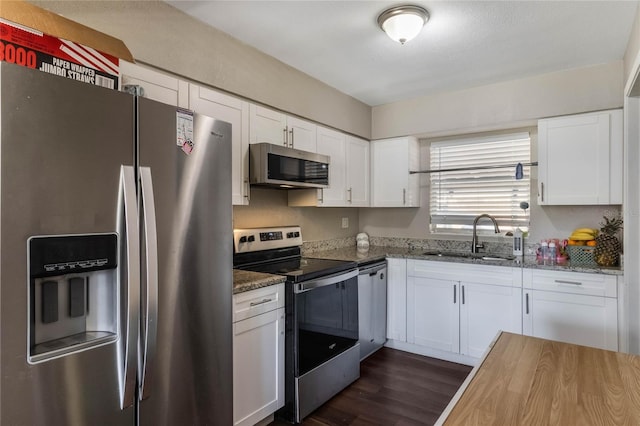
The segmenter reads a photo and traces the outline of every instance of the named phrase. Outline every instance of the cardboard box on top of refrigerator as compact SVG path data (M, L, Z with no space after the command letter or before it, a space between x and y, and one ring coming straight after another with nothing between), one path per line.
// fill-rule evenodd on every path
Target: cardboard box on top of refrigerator
M9 1L1 0L0 5L0 61L4 61L91 84L118 90L120 76L119 59L134 62L133 56L124 43L120 40L23 1Z

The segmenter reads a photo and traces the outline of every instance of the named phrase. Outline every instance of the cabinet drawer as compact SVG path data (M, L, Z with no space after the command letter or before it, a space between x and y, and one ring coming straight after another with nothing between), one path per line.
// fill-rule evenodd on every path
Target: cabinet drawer
M284 284L279 284L262 288L241 293L235 294L233 298L233 322L235 322L280 308L284 307Z
M436 261L415 260L409 259L407 262L407 276L438 279L456 281L464 281L474 283L483 283L502 286L513 286L520 287L521 283L521 272L520 268L488 265L478 265L462 263L452 263Z
M617 297L617 280L616 276L610 275L573 272L541 270L525 270L524 275L524 287L536 290L550 291L575 294L590 295L594 296Z

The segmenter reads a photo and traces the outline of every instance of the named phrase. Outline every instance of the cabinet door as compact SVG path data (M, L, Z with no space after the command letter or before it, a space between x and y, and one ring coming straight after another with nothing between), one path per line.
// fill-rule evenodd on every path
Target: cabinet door
M407 263L405 259L399 259L391 258L387 260L387 270L388 274L387 285L387 338L402 341L406 341L406 330L407 318L406 314L407 300Z
M141 86L144 90L144 97L167 104L177 106L183 108L189 108L189 94L188 83L175 77L138 64L134 64L124 61L120 61L120 71L122 75L122 85L136 85Z
M407 342L440 350L459 353L459 283L452 280L407 276Z
M419 195L418 174L410 175L410 171L418 168L419 162L419 146L416 138L410 137L399 138L371 141L371 207L416 207L420 205Z
M322 206L338 206L342 207L347 205L346 181L346 165L345 161L346 143L346 139L344 134L330 129L319 126L317 130L317 153L330 156L329 175L329 187L322 189Z
M521 294L521 288L491 285L464 281L460 283L461 288L460 321L460 350L462 354L478 358L482 357L491 342L500 330L520 334L522 333Z
M249 106L248 102L196 85L190 84L190 108L199 113L231 123L232 127L232 204L237 205L249 205L249 178L248 174L249 124Z
M286 115L277 111L262 107L254 104L250 104L250 143L268 143L280 145L287 145Z
M348 205L355 207L368 207L370 204L369 166L370 160L370 145L369 141L357 138L351 136L347 136L346 161L346 179L347 199Z
M284 307L276 310L234 323L233 354L234 354L233 377L234 381L233 386L234 425L253 425L273 413L284 405Z
M554 340L615 351L618 351L617 312L617 302L615 298L533 290L525 290L524 299L524 334Z
M622 145L622 128L621 111L617 110L553 118L540 120L538 126L538 172L539 176L538 203L544 205L577 205L600 204L621 204L622 181L621 177L622 163L621 149Z
M303 120L299 119L295 117L287 116L287 123L288 133L287 137L288 146L300 150L312 152L317 152L317 128L316 124Z

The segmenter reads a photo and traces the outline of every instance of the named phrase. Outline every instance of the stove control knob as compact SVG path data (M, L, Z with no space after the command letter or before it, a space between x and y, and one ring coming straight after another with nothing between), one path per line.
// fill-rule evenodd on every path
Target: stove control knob
M296 231L295 233L294 231L294 237L298 238L299 236L300 238L300 232Z
M253 242L255 241L255 237L254 235L250 235L249 237L248 235L248 242Z
M245 243L247 242L247 238L246 236L242 236L241 238L240 236L239 243Z

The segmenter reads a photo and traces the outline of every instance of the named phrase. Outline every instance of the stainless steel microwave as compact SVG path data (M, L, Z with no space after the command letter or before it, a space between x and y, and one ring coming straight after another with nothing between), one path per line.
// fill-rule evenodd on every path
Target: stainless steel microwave
M267 143L250 144L249 175L251 184L271 186L282 188L327 188L329 184L329 156L309 152Z

